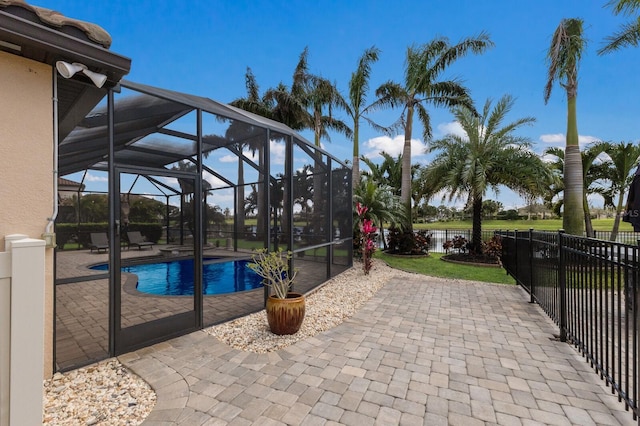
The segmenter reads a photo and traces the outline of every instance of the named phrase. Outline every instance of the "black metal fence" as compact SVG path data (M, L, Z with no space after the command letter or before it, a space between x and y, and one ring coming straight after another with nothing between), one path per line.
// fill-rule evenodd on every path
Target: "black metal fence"
M437 229L435 230L426 230L428 236L430 236L431 240L429 248L429 252L434 253L448 253L447 249L445 249L443 244L447 241L451 241L456 237L462 237L469 241L472 239L472 229ZM488 241L495 235L494 231L482 231L482 241ZM379 238L379 244L381 248L384 247L382 240L382 238ZM387 238L387 229L384 232L384 237Z
M639 326L638 262L640 258L640 246L636 243L632 245L569 235L562 232L531 231L501 231L496 233L502 236L502 262L508 273L530 294L532 303L538 303L559 327L559 339L573 344L585 357L616 394L640 423L638 399Z

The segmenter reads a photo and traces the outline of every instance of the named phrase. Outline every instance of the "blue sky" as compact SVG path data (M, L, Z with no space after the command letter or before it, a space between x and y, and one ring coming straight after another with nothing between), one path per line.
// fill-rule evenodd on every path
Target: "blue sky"
M486 30L496 46L482 55L471 55L461 59L450 68L445 77L462 79L480 108L488 97L496 100L507 93L517 98L510 120L531 115L538 120L534 125L522 128L520 135L530 137L538 154L550 146L563 146L566 123L566 98L563 88L556 86L547 105L542 101L547 69L545 57L552 33L562 18L580 17L585 21L585 34L589 41L579 70L578 127L583 144L593 140L636 141L640 138L640 72L640 49L627 48L602 57L595 54L605 38L629 18L613 15L605 5L607 0L542 0L525 2L517 0L377 1L162 1L137 1L79 2L75 0L31 0L32 4L56 10L67 16L96 23L110 33L113 38L112 51L132 58L132 65L128 80L229 102L245 95L244 77L247 66L252 68L262 91L283 82L290 85L293 70L303 49L308 45L310 71L334 81L346 96L349 79L362 52L371 45L381 49L380 59L373 67L369 101L373 101L375 88L387 80L402 82L405 52L408 46L426 43L438 36L447 36L453 43ZM382 149L395 155L401 151L402 137L390 138L365 125L361 131L361 154L373 157ZM446 110L429 107L435 139L452 130L452 114ZM351 159L352 143L339 135L332 135L331 142L324 141L325 148L340 159ZM487 193L487 198L501 200L507 209L525 204L506 189L498 195ZM428 163L429 156L420 153L422 128L414 130L414 162ZM389 125L398 118L400 111L389 110L377 113L371 117L380 124ZM440 198L430 203L440 205Z

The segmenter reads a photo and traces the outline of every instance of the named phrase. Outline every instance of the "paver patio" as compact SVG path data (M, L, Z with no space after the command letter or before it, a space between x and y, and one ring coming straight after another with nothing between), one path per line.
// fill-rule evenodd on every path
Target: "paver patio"
M69 283L56 286L56 355L57 367L61 369L73 368L108 357L109 337L109 279L96 279L87 281ZM193 310L193 298L181 296L155 296L141 293L135 290L135 279L131 280L131 274L123 274L123 281L121 315L122 326L126 327ZM262 288L250 291L204 296L203 316L205 324L215 324L262 309L264 305L264 293ZM57 278L62 279L72 279L83 276L91 276L106 272L88 269L91 265L108 262L108 254L79 250L57 252ZM318 284L318 278L326 272L326 264L314 262L311 255L297 260L298 264L305 263L299 276L299 282L296 286L297 291L306 292ZM162 257L157 247L150 250L122 250L122 258L154 257L159 261L173 259ZM223 249L208 249L207 254L211 256L226 257L235 254Z
M331 330L277 352L258 354L233 349L202 331L193 333L119 357L122 362L149 383L157 393L157 403L144 425L282 424L409 425L636 425L633 417L588 364L570 345L555 340L556 327L537 305L527 303L528 295L519 287L454 281L399 273L352 318Z

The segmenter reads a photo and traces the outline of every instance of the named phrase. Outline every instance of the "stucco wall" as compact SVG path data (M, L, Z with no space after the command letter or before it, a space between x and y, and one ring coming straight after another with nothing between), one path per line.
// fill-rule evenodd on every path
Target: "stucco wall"
M4 236L10 234L25 234L32 238L40 238L53 211L53 142L52 67L14 55L0 51L0 251L4 251ZM51 375L52 366L53 338L53 249L47 249L45 271L46 283L45 306L45 376Z

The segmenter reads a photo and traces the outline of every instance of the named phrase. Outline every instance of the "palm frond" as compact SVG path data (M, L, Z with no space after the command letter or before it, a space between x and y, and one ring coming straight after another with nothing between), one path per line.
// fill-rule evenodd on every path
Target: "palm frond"
M547 55L548 70L547 81L544 90L544 101L547 103L552 91L553 85L557 80L566 89L568 98L576 97L577 89L577 77L578 67L582 53L586 45L586 40L583 36L583 21L578 18L573 18L562 20L554 32Z
M349 83L349 97L351 105L355 111L361 111L363 103L366 103L366 95L369 90L369 81L371 73L372 64L378 60L380 51L375 45L365 50L365 51L358 61L358 65L356 71L352 73Z
M637 47L640 43L640 15L634 22L623 24L617 32L612 35L605 38L606 45L598 50L599 55L607 54L625 47Z
M629 15L640 9L640 0L611 0L606 3L605 7L611 7L615 15L623 14L625 15Z

